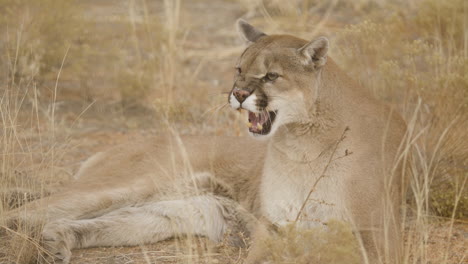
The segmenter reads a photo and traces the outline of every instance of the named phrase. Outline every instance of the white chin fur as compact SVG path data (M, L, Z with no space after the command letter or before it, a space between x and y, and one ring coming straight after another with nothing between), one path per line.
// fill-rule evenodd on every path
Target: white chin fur
M233 94L232 92L230 95L230 99L229 101L230 105L233 109L237 109L236 110L240 108L240 104L238 100L237 100Z
M271 135L271 132L266 135L258 134L250 132L248 133L257 140L264 140L268 139Z

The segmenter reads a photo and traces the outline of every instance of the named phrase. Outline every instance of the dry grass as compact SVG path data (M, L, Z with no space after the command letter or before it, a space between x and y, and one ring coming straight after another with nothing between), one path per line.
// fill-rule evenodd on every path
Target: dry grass
M341 36L342 48L339 52L343 64L348 65L351 73L356 76L368 87L372 87L375 96L395 105L408 120L416 114L414 129L422 133L414 153L417 166L414 173L416 177L427 174L424 181L428 188L423 199L439 215L447 217L454 215L461 218L467 218L468 206L466 164L468 160L467 143L463 140L468 123L467 109L468 87L468 65L466 31L462 23L467 16L464 10L465 1L453 1L449 3L429 0L421 3L422 7L417 12L404 10L378 22L366 21L360 24L346 28ZM458 205L458 211L453 207Z
M232 23L243 14L267 32L287 32L309 39L325 32L332 40L332 56L353 76L372 91L375 96L389 103L407 119L410 130L402 155L409 178L403 227L405 231L404 263L466 263L466 242L468 202L468 144L465 138L468 127L468 4L464 0L379 1L375 0L345 1L298 0L289 2L272 0L254 1L235 0L190 2L186 1L73 1L49 0L27 1L0 0L0 151L0 217L6 211L58 190L63 182L67 182L81 161L92 153L138 134L157 134L167 121L181 134L220 134L243 135L243 127L235 113L221 109L226 100L224 92L231 87L233 66L241 48ZM274 262L312 263L316 252L326 251L342 257L355 248L347 228L336 223L335 232L286 230L264 244L267 248L278 253L271 256ZM30 226L24 226L16 233L8 232L9 245L0 242L0 263L24 263L35 259L39 241L37 232ZM197 263L216 262L240 263L246 253L222 246L213 257L204 258L160 258L151 254L166 249L129 249L122 249L122 263L130 260L143 263L150 261ZM190 248L190 242L174 242L176 249L188 255L205 252L206 247L185 251L180 248ZM105 261L101 257L86 259L86 263ZM323 260L319 263L341 263L336 259ZM162 256L177 255L171 249Z
M362 263L359 248L359 244L353 234L350 226L341 222L331 221L327 225L326 229L319 227L307 230L298 230L292 225L280 228L277 233L265 238L260 241L263 250L270 252L266 260L272 263L306 263L313 264L324 263L347 264L355 264Z

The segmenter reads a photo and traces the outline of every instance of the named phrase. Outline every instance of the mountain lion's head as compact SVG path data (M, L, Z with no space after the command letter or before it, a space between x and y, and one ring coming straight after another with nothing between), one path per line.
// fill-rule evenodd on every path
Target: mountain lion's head
M320 71L327 61L328 39L321 37L310 42L288 35L267 35L240 19L237 23L240 34L249 44L241 56L236 66L236 76L232 91L230 93L228 100L232 108L248 110L249 130L254 136L271 136L280 126L290 123L303 123L309 121L310 113L316 99L320 78Z

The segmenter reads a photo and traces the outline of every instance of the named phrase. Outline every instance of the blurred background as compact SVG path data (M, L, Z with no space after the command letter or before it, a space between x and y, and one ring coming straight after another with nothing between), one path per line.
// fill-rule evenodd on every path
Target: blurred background
M468 139L468 1L462 0L234 0L0 0L0 185L1 213L56 191L69 180L82 161L92 154L124 141L161 134L169 128L181 134L224 135L246 136L246 126L239 114L227 107L227 96L232 86L235 62L245 47L235 29L234 22L242 17L268 34L292 34L307 39L326 35L331 41L330 55L347 72L379 98L391 105L404 116L418 144L411 143L412 158L408 165L411 179L406 202L406 263L468 263ZM152 251L139 248L89 250L73 256L76 263L137 263ZM37 236L26 231L11 235L8 244L0 244L0 263L26 263L30 261ZM225 263L240 263L243 255L234 250L218 254L210 260ZM180 263L175 249L162 245L155 257L167 254L169 263Z

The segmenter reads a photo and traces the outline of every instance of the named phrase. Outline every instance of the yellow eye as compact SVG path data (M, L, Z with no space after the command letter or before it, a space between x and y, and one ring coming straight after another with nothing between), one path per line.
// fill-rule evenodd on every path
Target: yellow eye
M272 81L276 80L279 76L278 73L273 72L269 72L268 74L267 72L266 78L268 81Z

